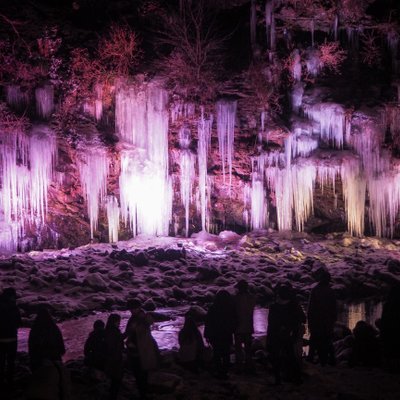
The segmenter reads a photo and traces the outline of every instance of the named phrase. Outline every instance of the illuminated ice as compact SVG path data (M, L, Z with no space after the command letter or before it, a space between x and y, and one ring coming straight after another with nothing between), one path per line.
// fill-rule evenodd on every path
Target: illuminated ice
M40 117L45 119L50 117L54 109L54 89L52 85L46 85L36 88L35 93L36 105L36 109L37 113Z
M236 114L236 109L237 105L236 101L228 101L222 100L217 103L217 129L219 146L219 150L222 168L224 184L226 183L225 177L226 169L226 162L228 166L229 180L229 194L231 190L232 178L232 165L234 150L234 134Z

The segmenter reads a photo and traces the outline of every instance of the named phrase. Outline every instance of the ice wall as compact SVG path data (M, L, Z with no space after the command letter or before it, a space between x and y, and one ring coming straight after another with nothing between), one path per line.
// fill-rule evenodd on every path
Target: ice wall
M118 201L116 197L112 195L106 197L106 207L108 224L109 242L113 243L118 241L118 237L120 220L120 209L118 203Z
M140 85L123 85L118 88L116 96L116 130L122 142L121 159L121 173L119 178L121 211L121 216L125 223L129 225L134 235L141 233L152 235L168 235L172 212L172 187L168 169L168 113L167 108L168 96L166 91L162 89L161 84L156 81Z
M57 147L55 135L49 128L35 125L29 134L22 132L2 132L0 146L0 249L11 251L15 250L24 235L25 224L29 224L39 229L45 224L47 213L47 196L53 173Z

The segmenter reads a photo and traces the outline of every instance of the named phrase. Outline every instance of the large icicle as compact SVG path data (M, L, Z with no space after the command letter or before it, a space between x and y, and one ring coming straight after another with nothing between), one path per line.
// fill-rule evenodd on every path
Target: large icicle
M56 139L54 133L49 130L46 126L35 126L31 133L29 146L30 156L30 182L31 186L30 193L30 202L31 220L37 218L38 222L44 223L47 212L47 193L52 179L56 154Z
M97 228L99 215L99 208L105 197L107 190L107 180L109 169L109 162L106 149L99 145L91 145L84 148L77 163L82 185L84 196L87 202L87 207L90 223L90 229L91 239L94 239L94 232Z
M225 164L228 163L229 181L229 193L230 195L232 180L232 165L234 150L234 135L237 101L228 101L222 100L217 103L217 129L219 145L219 149L222 167L224 184L226 182L225 178L226 168Z
M120 138L126 142L121 153L121 173L120 178L121 214L124 221L129 224L134 235L141 233L152 235L168 235L172 212L172 186L168 171L168 116L167 107L168 96L157 81L142 85L140 89L134 85L121 86L117 91L116 100L116 127Z
M42 118L46 119L50 117L54 109L54 89L52 85L47 84L42 87L38 87L35 91L36 105L36 110L38 115Z
M198 122L198 152L199 186L199 198L202 228L202 230L206 230L206 224L208 220L208 204L207 200L209 196L210 190L207 184L208 183L207 174L208 155L211 144L211 133L213 120L213 116L211 115L206 119L203 106L201 109L201 116Z
M56 141L54 133L48 128L40 126L34 126L29 137L21 132L3 133L0 145L0 248L5 250L12 251L16 250L18 244L24 233L25 224L29 223L40 229L46 219L47 209L47 193L53 173L54 162L56 155Z
M268 208L264 184L264 177L265 161L263 155L256 157L252 157L252 169L251 202L251 229L262 229L268 226Z
M114 243L118 241L119 226L120 220L120 210L117 198L111 195L106 197L106 202L107 218L108 222L109 242Z
M265 7L265 22L266 28L267 46L268 50L274 51L275 49L275 27L274 6L274 1L276 0L266 0Z
M21 86L15 85L8 85L5 87L6 91L6 98L7 104L14 108L19 109L23 108L27 106L29 102L29 96L27 92L23 92L20 87Z
M179 141L181 150L180 155L180 186L181 200L183 205L185 209L185 234L188 238L189 234L189 218L190 204L192 201L192 195L193 183L195 179L195 170L194 166L195 162L195 158L189 148L191 140L190 138L191 134L189 129L185 127L182 127L179 134Z
M333 143L335 147L342 148L344 143L344 139L346 130L345 111L341 105L334 103L319 103L312 105L304 106L304 113L313 120L319 123L320 127L320 131L319 132L322 139Z
M359 160L352 158L350 159L345 159L342 165L341 171L341 175L343 190L343 194L345 201L345 206L347 218L348 229L351 235L362 236L364 232L364 228L366 188L366 180L362 173Z

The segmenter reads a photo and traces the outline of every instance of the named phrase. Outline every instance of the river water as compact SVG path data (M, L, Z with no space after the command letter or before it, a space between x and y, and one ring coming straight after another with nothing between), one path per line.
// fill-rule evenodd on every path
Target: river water
M84 344L87 337L92 328L94 321L100 319L106 322L109 313L102 312L76 319L62 322L58 324L63 334L66 348L66 353L64 357L64 361L75 359L82 357ZM170 349L178 347L178 333L182 326L186 309L182 308L176 309L160 309L156 310L158 314L164 314L169 320L161 322L155 322L152 327L152 333L159 346L160 349ZM380 318L382 311L382 303L370 302L363 303L341 304L339 314L339 321L351 329L353 329L358 321L363 320L373 325L378 318ZM254 337L261 337L266 334L268 317L268 308L256 308L254 312ZM19 351L27 351L27 343L29 332L29 328L23 328L19 330ZM123 332L130 315L129 311L119 312L122 318L121 325L121 329ZM203 325L199 328L203 331Z

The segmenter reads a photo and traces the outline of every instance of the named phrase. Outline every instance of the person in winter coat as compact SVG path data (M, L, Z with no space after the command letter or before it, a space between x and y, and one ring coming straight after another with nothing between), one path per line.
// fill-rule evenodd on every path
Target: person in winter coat
M105 353L104 372L111 381L110 385L109 400L113 400L117 399L121 384L123 375L123 352L124 348L123 337L119 327L120 325L121 317L117 314L110 314L107 321L105 331Z
M21 318L19 310L16 304L16 300L17 296L14 288L5 288L0 297L0 388L5 381L10 384L13 382L14 374L15 362L17 351L17 335L18 329L21 325Z
M270 307L268 317L267 340L267 349L270 355L275 379L275 384L280 385L282 377L282 372L284 372L287 379L295 383L301 383L301 368L295 352L298 339L301 334L303 325L305 322L305 315L301 307L295 298L292 289L289 285L280 285L276 291L276 300Z
M255 300L248 290L248 283L244 280L240 280L237 284L237 293L234 297L234 302L236 313L237 323L234 334L236 363L240 365L244 359L246 366L251 367L252 363L252 355L251 351L252 339L252 335L254 331L253 320L253 316L255 305ZM244 351L244 358L243 355L243 349Z
M217 293L213 303L209 309L206 317L204 335L205 337L212 347L213 351L213 355L217 377L223 379L227 378L230 362L230 351L233 340L233 334L237 326L235 309L232 297L226 290L222 290Z
M93 331L89 335L85 343L84 348L84 361L86 366L99 370L104 370L105 356L105 326L104 322L100 320L95 320L93 327Z
M387 300L383 306L382 315L380 323L381 339L382 343L384 360L387 368L390 370L396 371L400 370L400 285L396 285L391 288Z
M156 342L152 336L151 331L152 318L142 310L139 300L132 299L127 303L131 313L131 316L127 324L125 334L128 359L134 374L139 393L142 399L147 398L148 384L148 376L149 372L159 367L160 355L158 347Z
M333 343L334 326L337 318L337 306L335 294L330 285L331 276L325 267L321 267L316 272L317 285L311 290L308 308L308 325L310 333L310 348L316 348L320 364L325 366L327 362L333 365L335 364L335 357Z
M178 335L179 347L179 354L178 352L179 361L181 364L190 370L197 371L202 361L204 349L204 344L202 336L193 318L189 312L185 316L185 320L183 328L180 331Z
M38 311L29 334L28 343L28 351L30 360L30 364L32 372L41 367L45 361L55 361L60 362L62 361L62 357L65 353L65 347L62 334L46 307L41 307Z

